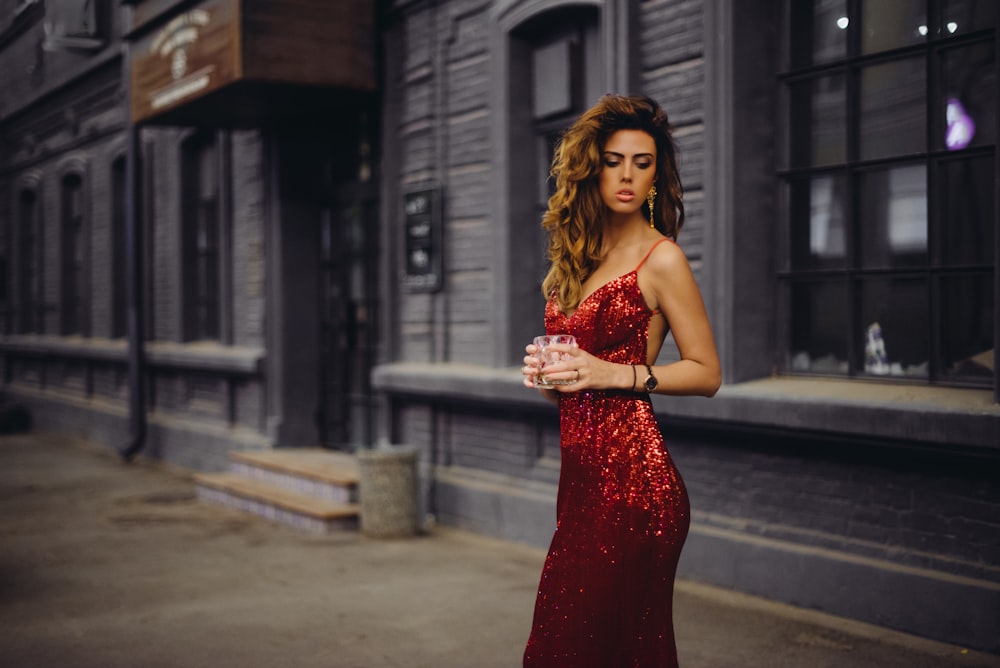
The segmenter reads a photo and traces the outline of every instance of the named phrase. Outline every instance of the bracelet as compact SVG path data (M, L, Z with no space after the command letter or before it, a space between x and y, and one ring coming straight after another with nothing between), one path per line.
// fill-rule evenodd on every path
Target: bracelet
M637 381L636 369L634 364L631 365L633 372L633 383L631 387L631 391L635 391L635 388Z

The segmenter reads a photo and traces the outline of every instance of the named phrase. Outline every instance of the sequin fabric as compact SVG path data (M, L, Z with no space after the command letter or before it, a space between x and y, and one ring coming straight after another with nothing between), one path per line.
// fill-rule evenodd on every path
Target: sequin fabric
M561 470L557 501L557 525L541 576L531 632L524 655L524 667L621 668L677 667L672 618L673 586L677 563L689 528L690 510L687 492L667 450L647 395L630 392L589 390L560 396ZM609 282L587 297L571 316L564 315L553 298L545 307L546 332L575 334L581 348L601 358L618 363L643 365L646 359L648 325L652 316L637 285L638 268Z

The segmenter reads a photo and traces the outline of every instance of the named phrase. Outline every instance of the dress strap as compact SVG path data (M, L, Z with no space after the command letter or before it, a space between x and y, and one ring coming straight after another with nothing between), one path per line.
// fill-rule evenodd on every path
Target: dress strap
M636 267L634 271L637 272L641 268L652 253L658 245L665 241L673 241L667 237L664 237L653 244L647 253Z

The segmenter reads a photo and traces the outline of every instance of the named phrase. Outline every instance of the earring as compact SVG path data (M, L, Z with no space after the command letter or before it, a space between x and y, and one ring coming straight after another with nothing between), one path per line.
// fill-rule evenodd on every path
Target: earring
M654 210L654 203L657 192L655 185L654 184L649 191L646 198L649 209L650 216L649 223L650 228L655 228L654 217L653 218Z

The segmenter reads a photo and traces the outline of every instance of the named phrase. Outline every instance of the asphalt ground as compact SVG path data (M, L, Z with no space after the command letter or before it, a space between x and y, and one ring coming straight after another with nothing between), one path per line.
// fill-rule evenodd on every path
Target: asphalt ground
M309 534L197 500L189 472L144 459L125 465L109 447L49 434L0 436L0 667L206 667L485 668L518 666L530 626L536 586L544 556L541 550L440 527L412 540L375 540L350 531L324 535ZM674 602L680 664L686 668L1000 667L1000 658L689 581L680 581Z

